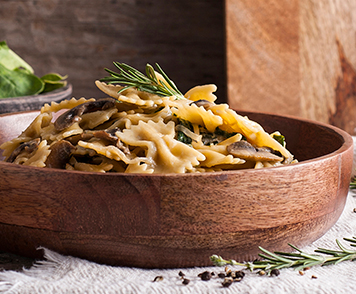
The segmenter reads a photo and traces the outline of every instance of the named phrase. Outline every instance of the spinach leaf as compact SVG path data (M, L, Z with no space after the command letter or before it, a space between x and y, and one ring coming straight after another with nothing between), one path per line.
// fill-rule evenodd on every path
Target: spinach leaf
M0 98L5 98L26 96L39 94L45 92L49 92L62 87L66 86L67 82L65 80L68 76L62 76L56 73L50 73L45 75L41 78L35 75L32 67L13 51L10 49L5 41L0 41Z
M62 76L56 73L50 73L41 77L41 80L45 83L44 90L41 92L43 93L52 91L62 87L66 86L67 82L63 80L65 80L67 77L68 76Z
M29 74L27 70L15 69L17 70L11 70L6 67L0 63L0 98L19 97L21 96L34 95L42 92L44 88L44 82L39 78L33 74Z
M0 41L0 63L7 68L11 70L13 70L17 68L23 68L27 70L31 73L32 73L33 75L34 71L31 66L27 63L19 56L9 48L6 42L7 41Z

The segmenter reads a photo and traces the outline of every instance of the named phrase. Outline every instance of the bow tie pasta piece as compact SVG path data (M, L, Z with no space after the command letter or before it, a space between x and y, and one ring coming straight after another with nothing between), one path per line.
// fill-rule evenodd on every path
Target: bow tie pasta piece
M80 125L81 123L82 128L87 129L93 129L107 121L115 114L117 113L117 108L112 108L112 109L96 111L95 112L87 113L82 115Z
M55 102L51 102L50 104L46 103L44 105L41 109L41 113L50 112L57 112L63 109L71 109L75 107L84 103L89 102L95 101L95 99L94 98L88 99L81 97L83 98L78 99L72 98L68 100L63 100L60 102L59 103Z
M162 97L156 95L141 91L139 91L134 88L130 88L120 92L124 87L117 85L108 84L99 81L95 81L96 86L102 91L108 95L122 102L143 107L153 107L162 104Z
M192 101L205 100L211 102L213 102L218 98L212 93L217 91L217 86L213 84L209 84L209 85L196 86L189 90L184 96L188 99Z
M117 161L123 161L124 163L129 165L147 161L147 159L138 157L134 154L126 154L119 148L113 145L107 145L101 140L97 140L90 142L88 142L80 140L77 145L83 148L95 151L98 154Z
M248 141L255 145L259 147L269 147L274 150L278 151L286 158L291 158L293 157L288 150L266 132L264 130L261 125L256 122L250 120L246 117L239 115L234 111L230 109L227 104L221 104L219 105L215 105L209 108L214 114L219 115L223 120L223 124L219 127L223 130L230 132L238 132L242 134L246 137Z
M16 148L21 144L25 142L27 142L40 137L42 132L43 128L48 126L51 122L52 118L52 114L50 113L41 113L43 114L39 114L27 128L26 130L21 133L21 135L9 141L5 142L1 145L0 144L0 148L4 150L3 152L3 156L8 157L9 157Z
M140 146L143 142L147 142L147 144L145 152L146 162L149 168L153 168L156 173L183 173L193 169L193 167L199 165L200 161L205 160L205 156L201 153L188 145L174 139L175 135L175 125L173 121L168 122L167 124L161 120L157 122L150 121L146 122L141 122L136 126L132 126L131 129L126 129L121 132L116 132L121 141L130 146Z
M225 155L219 152L213 150L205 149L198 149L198 151L202 153L206 158L205 160L201 162L201 166L210 168L210 167L222 165L232 165L231 168L230 169L234 168L232 166L235 165L240 165L246 162L245 161L245 160L238 158L234 157L231 155Z
M190 123L205 126L209 132L214 132L216 128L223 124L223 119L219 115L215 115L210 109L208 110L201 106L199 107L195 104L188 101L180 100L178 101L181 103L177 103L177 106L172 108L172 112L178 117L190 122Z
M169 106L166 106L152 113L138 113L140 112L127 113L124 115L119 114L117 117L118 119L117 124L127 126L124 128L128 128L132 125L137 125L140 121L149 122L147 121L152 121L157 122L162 119L171 119L172 113L172 112ZM119 120L124 120L126 124L121 124ZM131 122L128 125L127 122Z
M42 140L39 144L35 150L30 155L25 153L23 157L20 153L17 157L14 162L14 163L21 164L29 166L41 167L45 167L46 166L45 162L47 158L50 153L50 149L49 151L50 146L48 145L46 140Z

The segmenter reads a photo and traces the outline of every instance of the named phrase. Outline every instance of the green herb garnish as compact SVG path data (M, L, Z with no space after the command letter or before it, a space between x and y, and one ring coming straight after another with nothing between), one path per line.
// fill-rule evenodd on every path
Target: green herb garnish
M208 146L212 144L215 145L237 134L236 132L231 133L221 130L218 126L213 133L209 132L208 133L205 129L201 129L202 140L203 144Z
M57 89L66 85L66 78L54 73L48 74L40 78L34 74L33 68L19 56L15 52L10 49L5 41L0 41L0 98L5 98L25 96L40 94L40 93L47 92Z
M278 142L284 147L286 147L285 137L282 135L273 134L273 138Z
M115 83L125 85L118 93L124 91L129 88L135 88L140 91L142 91L161 96L174 96L178 99L185 99L184 95L180 92L174 83L165 73L156 62L157 71L163 78L163 80L157 78L154 68L148 64L146 66L146 75L134 68L126 64L122 63L114 62L114 65L121 71L118 73L106 68L105 69L110 75L99 80L105 82L109 84L113 84Z
M337 240L335 240L340 250L333 250L321 248L316 249L315 252L324 254L325 255L315 254L310 254L306 253L291 244L288 245L297 251L293 253L283 252L275 252L273 253L261 247L258 248L263 252L258 255L264 259L260 260L257 260L253 262L239 263L234 260L226 260L217 255L212 255L210 258L214 265L220 266L229 265L236 265L243 266L252 271L255 270L265 270L267 273L274 269L293 268L297 270L301 270L319 265L320 266L335 264L348 260L352 261L356 259L356 251L347 249ZM356 238L344 238L344 240L350 242L350 246L356 247Z
M350 189L355 190L356 188L356 176L354 176L351 180L350 184L349 188L350 186Z
M62 87L66 86L67 83L66 83L65 79L67 79L67 76L62 76L56 73L50 73L41 77L41 79L45 84L45 86L42 92L44 92L43 93L52 91Z
M185 134L184 132L180 131L178 131L177 134L177 140L183 143L188 144L188 145L192 143L192 139ZM193 131L193 127L191 123L191 122L188 121L180 118L177 119L177 124L183 125L186 128L191 131Z
M177 140L188 145L190 145L192 143L192 139L184 134L182 131L178 131L177 134Z

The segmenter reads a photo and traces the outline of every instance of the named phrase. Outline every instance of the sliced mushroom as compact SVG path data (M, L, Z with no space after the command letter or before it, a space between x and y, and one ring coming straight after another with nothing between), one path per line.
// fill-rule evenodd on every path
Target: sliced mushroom
M87 141L94 137L93 133L91 132L86 131L80 134L71 136L66 138L66 140L70 142L74 146L78 144L78 141L82 140L83 141Z
M9 162L13 162L16 158L21 152L25 151L30 154L31 153L38 148L38 146L40 142L40 138L37 138L30 141L26 142L25 142L18 146L11 154L6 161Z
M124 143L119 139L116 144L116 148L117 146L124 154L129 155L131 153L130 150L125 143Z
M206 109L208 109L215 104L211 102L210 101L202 99L192 102L198 106L198 107L202 106Z
M105 141L109 144L113 145L117 147L126 154L130 154L130 151L128 147L117 137L115 133L120 129L118 128L113 128L115 129L104 130L90 131L86 131L78 135L76 135L66 138L66 140L67 140L74 145L77 145L79 140L88 141L92 138L96 138L101 139Z
M94 137L106 140L107 141L108 141L114 145L116 145L118 138L115 134L115 133L117 129L114 129L110 130L101 130L95 131L92 133Z
M227 147L228 152L236 157L252 161L266 161L281 162L285 159L272 153L273 150L265 147L263 148L256 148L248 142L244 140L242 140L232 144Z
M58 117L55 122L54 125L57 131L61 131L71 126L76 122L80 121L83 114L92 112L100 110L104 110L109 109L115 107L116 100L112 98L104 98L106 99L101 99L94 101L87 102L79 105L65 112Z
M101 138L110 142L126 154L130 154L130 150L129 149L115 134L118 129L119 131L119 128L115 128L115 129L97 131L93 132L94 137L99 138Z
M57 168L64 169L69 160L72 153L75 149L75 147L68 141L64 140L60 140L52 145L50 148L51 152L47 158L45 163L46 167L53 168Z

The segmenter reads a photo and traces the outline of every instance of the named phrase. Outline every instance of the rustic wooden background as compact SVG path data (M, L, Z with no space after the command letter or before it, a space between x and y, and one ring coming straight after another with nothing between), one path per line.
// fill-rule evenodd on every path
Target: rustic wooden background
M198 84L217 83L219 99L226 100L226 93L224 29L224 2L213 0L184 1L166 0L159 1L149 0L104 0L98 1L90 0L30 0L14 1L0 0L0 39L5 39L9 46L33 66L36 74L40 75L53 71L70 76L68 80L73 86L73 96L98 97L104 95L94 86L94 81L106 75L105 66L114 69L112 61L125 62L143 71L146 63L158 63L175 82L183 92Z
M356 132L356 0L350 0L237 0L226 0L227 69L228 96L231 106L236 108L293 115L336 125L354 135Z
M104 67L113 68L112 61L125 62L143 71L147 62L160 64L183 92L198 84L217 83L219 102L228 101L233 108L244 110L253 110L301 117L333 124L356 136L356 0L204 0L193 1L153 0L104 0L100 1L86 0L26 0L18 1L0 0L0 39L5 39L11 47L31 64L39 75L52 71L67 75L74 88L73 96L98 97L103 95L94 85L95 80L106 75Z

